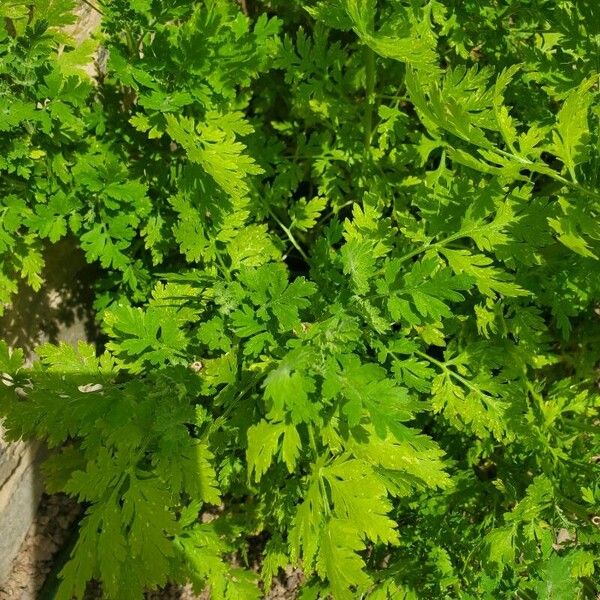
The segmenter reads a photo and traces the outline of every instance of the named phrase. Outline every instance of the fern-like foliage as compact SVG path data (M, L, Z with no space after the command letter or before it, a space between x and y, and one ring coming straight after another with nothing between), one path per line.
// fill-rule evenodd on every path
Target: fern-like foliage
M35 288L42 284L44 245L71 235L101 272L96 303L103 348L43 345L32 368L24 368L21 352L0 343L0 408L10 437L45 440L54 451L45 467L50 491L64 491L86 505L76 545L61 575L60 599L83 598L88 581L98 579L106 599L135 600L147 589L187 580L216 599L261 598L288 565L303 569L302 598L394 600L424 598L595 598L599 581L600 516L598 396L600 259L598 13L591 2L326 0L207 1L149 0L103 2L101 31L79 47L63 30L75 17L69 0L0 2L0 305L9 303L21 277ZM107 67L92 81L83 69L98 44L109 54ZM259 568L247 556L260 554Z

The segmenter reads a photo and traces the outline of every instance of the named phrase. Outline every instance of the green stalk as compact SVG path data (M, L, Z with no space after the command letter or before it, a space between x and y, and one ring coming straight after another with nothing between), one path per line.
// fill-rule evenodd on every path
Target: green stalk
M487 394L484 393L467 379L451 369L447 364L434 358L423 352L416 350L414 354L428 361L453 377L468 389L473 392L482 397L487 398Z
M372 134L373 122L373 111L375 104L375 93L376 71L375 54L371 47L365 46L364 50L366 74L366 108L364 116L364 139L365 151L370 147Z
M284 232L292 244L307 263L311 262L310 261L309 257L297 241L293 235L290 229L283 224L283 223L271 209L267 206L267 210L271 216L276 222Z

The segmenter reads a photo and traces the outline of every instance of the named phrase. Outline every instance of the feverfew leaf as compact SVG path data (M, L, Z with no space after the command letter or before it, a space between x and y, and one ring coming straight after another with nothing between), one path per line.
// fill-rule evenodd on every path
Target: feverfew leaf
M298 458L301 446L301 439L295 426L282 423L272 423L264 420L248 429L248 442L247 457L249 476L254 472L254 478L257 483L267 471L279 449L280 438L283 434L282 456L289 472L293 472Z
M282 448L282 456L289 472L293 473L297 463L302 447L302 442L296 426L286 424L284 431L284 434Z
M433 257L415 264L410 272L405 275L403 284L397 295L405 295L409 296L417 312L425 318L429 317L438 323L442 318L449 318L452 314L448 305L443 301L459 302L465 299L460 292L470 288L470 281L462 275L453 275L451 269L439 269L437 259ZM412 322L420 323L418 319Z
M281 363L276 369L272 370L266 378L264 383L265 397L269 402L269 418L274 420L283 419L288 413L293 423L308 422L313 419L317 407L313 405L309 395L315 390L313 377L293 368L288 361Z
M326 398L331 398L339 396L344 400L341 409L351 428L361 424L366 410L377 432L381 437L385 437L388 430L394 432L401 421L406 421L412 418L416 406L405 389L400 387L392 380L386 378L385 370L375 364L362 364L356 355L347 355L340 358L340 365L332 364L326 373L323 388L323 392Z
M291 213L292 224L291 227L304 231L311 229L316 223L319 217L326 207L327 205L327 198L317 196L309 201L302 199L293 205Z
M590 89L596 82L598 78L592 78L582 82L578 88L570 92L558 114L557 122L553 133L551 150L561 159L574 181L578 181L574 168L585 159L588 153L587 142L589 134L588 116L589 108L593 99Z
M345 244L342 249L342 259L344 267L344 273L350 276L352 282L355 287L358 294L364 294L368 291L370 279L374 276L376 259L373 249L373 244L368 240L352 239Z
M280 257L281 253L275 245L268 233L266 225L260 225L256 224L247 226L235 234L235 236L228 244L228 250L231 260L231 266L232 270L236 270L243 266L256 267L267 263Z
M221 499L217 481L216 473L211 461L215 458L206 444L200 443L195 446L196 456L196 469L194 475L195 480L198 490L198 497L205 502L211 504L216 505L220 504Z
M209 122L197 126L192 119L185 117L177 118L170 114L166 114L167 132L173 140L184 148L190 161L200 164L222 189L230 196L237 199L246 196L249 190L247 176L262 173L262 169L256 165L255 160L243 152L247 149L241 142L237 141L230 125L225 129L221 128L216 124Z
M387 498L387 489L368 463L355 459L345 460L341 459L335 461L322 470L322 475L327 481L330 486L335 515L347 521L353 528L367 536L369 540L393 544L398 542L398 535L395 523L387 516L391 509L391 504Z
M353 28L363 42L373 49L379 55L406 63L426 73L432 73L437 72L435 46L436 40L429 22L425 18L420 22L411 20L407 14L403 15L405 20L401 23L399 28L401 32L397 32L393 35L385 31L376 32L374 28L376 0L343 0L343 3L352 22Z
M315 293L316 289L313 283L308 281L302 277L299 277L290 284L278 295L274 293L269 304L270 309L273 313L279 322L281 330L285 331L291 329L300 322L299 315L299 311L310 305L308 299Z
M371 585L372 581L365 571L366 565L358 553L364 549L364 544L351 522L341 519L331 519L324 528L320 543L320 550L317 565L318 572L323 577L328 579L330 583L331 594L338 600L351 600L363 592Z
M248 473L250 478L254 472L254 478L257 483L263 476L271 465L274 456L277 452L279 447L279 440L285 429L284 423L277 423L273 424L264 420L249 428L248 433L248 447L247 451Z
M115 355L120 356L123 363L135 372L140 370L146 361L155 366L180 362L186 342L177 313L173 308L150 308L146 311L128 306L118 306L105 313L104 322L105 330L112 339L107 345Z
M510 274L493 266L493 260L485 255L479 254L472 254L466 250L452 250L444 247L440 252L448 261L449 265L455 273L467 275L472 277L480 292L489 297L494 298L498 294L511 297L522 296L530 294L518 285L512 282Z

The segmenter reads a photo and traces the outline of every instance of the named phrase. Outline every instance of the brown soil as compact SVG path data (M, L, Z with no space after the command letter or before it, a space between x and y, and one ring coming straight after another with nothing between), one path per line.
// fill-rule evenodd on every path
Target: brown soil
M44 495L35 520L30 529L18 555L13 565L12 571L7 580L0 588L0 600L34 600L53 566L53 560L56 554L68 539L72 525L80 513L80 508L76 502L63 495Z

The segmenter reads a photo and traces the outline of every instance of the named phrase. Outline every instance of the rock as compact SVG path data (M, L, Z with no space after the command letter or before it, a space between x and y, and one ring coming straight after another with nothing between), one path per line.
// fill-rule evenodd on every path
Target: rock
M28 445L21 443L2 449L0 444L0 460L2 461L4 477L0 481L0 584L7 579L14 559L36 514L37 506L42 489L42 483L39 474L39 464L40 454L38 445Z
M0 337L13 347L23 348L30 363L34 359L34 347L45 341L56 343L62 340L75 345L78 341L97 338L91 303L93 296L91 286L94 270L87 266L82 252L70 238L47 247L45 254L44 285L37 293L23 284L16 295L12 305L0 319ZM43 486L40 465L45 454L41 444L5 443L0 429L0 599L18 597L2 595L2 585L14 588L13 581L22 590L37 590L36 578L25 577L26 564L35 564L38 557L54 553L58 547L52 542L31 543L22 551L35 553L29 557L19 557L11 573L11 566L28 532L32 528ZM59 505L51 504L50 510L37 525L38 529L48 528L60 511ZM37 575L41 571L33 569ZM14 569L22 569L18 574Z

